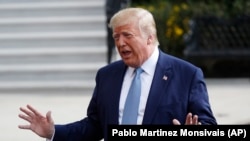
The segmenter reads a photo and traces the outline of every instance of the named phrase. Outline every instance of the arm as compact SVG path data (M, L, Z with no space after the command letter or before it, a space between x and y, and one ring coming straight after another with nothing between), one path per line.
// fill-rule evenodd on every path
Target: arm
M187 107L189 112L186 117L185 123L183 124L188 125L198 125L205 124L216 125L217 123L215 118L211 109L211 106L209 102L209 98L206 85L204 80L203 73L201 70L202 69L196 69L196 70L192 78L192 80L190 84L190 89L188 103L188 107ZM173 119L173 124L176 125L180 125L180 123L177 119Z

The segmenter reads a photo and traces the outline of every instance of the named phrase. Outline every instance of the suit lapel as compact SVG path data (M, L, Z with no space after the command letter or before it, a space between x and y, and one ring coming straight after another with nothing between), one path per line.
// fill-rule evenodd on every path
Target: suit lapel
M159 104L160 104L161 97L166 93L167 86L171 79L172 75L172 70L170 66L165 63L165 62L169 60L163 59L162 53L160 53L157 66L155 72L151 87L148 98L146 106L144 116L142 125L143 124L151 124L151 123Z

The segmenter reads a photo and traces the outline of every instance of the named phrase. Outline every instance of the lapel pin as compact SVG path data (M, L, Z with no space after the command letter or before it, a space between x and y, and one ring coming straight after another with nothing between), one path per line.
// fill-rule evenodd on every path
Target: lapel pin
M167 80L168 78L168 77L164 75L163 78L163 80Z

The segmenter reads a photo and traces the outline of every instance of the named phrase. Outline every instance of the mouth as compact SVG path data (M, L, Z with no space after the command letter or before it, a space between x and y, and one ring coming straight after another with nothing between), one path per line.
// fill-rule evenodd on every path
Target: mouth
M132 51L121 51L121 54L122 58L127 59L132 55Z

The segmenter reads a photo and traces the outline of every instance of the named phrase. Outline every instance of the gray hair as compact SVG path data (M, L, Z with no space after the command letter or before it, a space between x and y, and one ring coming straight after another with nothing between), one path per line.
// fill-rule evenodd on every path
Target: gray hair
M153 35L155 40L154 41L154 45L158 47L159 43L157 36L156 26L154 18L152 14L148 11L142 8L125 8L116 13L111 19L109 25L110 28L114 29L115 27L124 25L129 23L138 22L138 25L141 33L146 36Z

